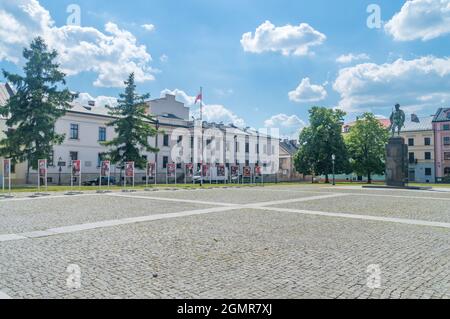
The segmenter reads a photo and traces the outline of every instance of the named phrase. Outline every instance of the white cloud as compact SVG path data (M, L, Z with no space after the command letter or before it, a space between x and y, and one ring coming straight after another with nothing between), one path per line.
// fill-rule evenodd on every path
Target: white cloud
M370 56L369 55L364 53L360 54L356 54L350 53L351 54L342 55L337 58L336 61L341 64L349 64L355 61L365 60L369 60L370 58Z
M340 107L349 112L391 110L393 105L399 103L411 111L425 110L427 108L433 112L437 107L450 104L450 93L448 89L450 85L450 58L438 58L431 56L410 60L399 59L392 63L379 64L369 63L361 64L340 70L339 74L333 86L334 90L341 95Z
M233 112L222 105L216 104L203 104L203 120L210 122L222 122L225 124L233 124L239 127L245 127L246 125L245 120L240 117ZM195 96L191 96L182 90L176 89L172 90L166 89L161 92L160 96L163 97L167 94L175 95L177 100L184 103L187 107L195 107ZM196 104L199 106L195 109L191 111L191 116L198 118L200 117L200 113L199 104Z
M323 100L327 97L327 93L324 87L320 85L315 85L310 83L310 78L304 78L296 89L288 93L289 99L294 102L302 103L311 102L317 102Z
M168 62L169 58L166 54L164 54L160 56L160 60L163 64L164 63Z
M153 32L155 29L155 25L151 24L143 24L141 27L145 29L145 30L149 32Z
M77 102L84 106L87 106L89 101L94 101L96 107L105 107L106 105L110 106L114 106L117 105L117 98L109 96L101 96L93 97L88 93L79 93L79 97L74 101Z
M311 47L320 45L326 40L326 36L315 29L306 23L302 23L298 26L287 25L278 28L269 21L266 21L257 28L253 35L251 31L242 35L241 43L244 51L254 53L261 53L269 51L274 52L280 52L284 55L287 56L291 55L302 56L309 54Z
M277 114L266 120L264 124L266 128L275 128L279 129L280 135L282 137L292 139L298 139L300 132L307 124L296 115Z
M398 13L394 15L392 19L385 24L385 31L392 36L395 40L402 41L408 41L421 39L423 41L427 41L444 35L450 33L450 0L414 0L406 2Z
M37 0L2 0L2 6L0 13L0 60L6 60L20 65L24 62L21 57L23 47L28 47L33 38L41 36L52 49L56 49L59 53L59 60L62 70L70 76L76 75L83 72L92 72L97 74L97 78L94 83L95 86L104 87L122 87L124 81L131 72L135 72L136 82L141 82L153 80L155 71L148 64L153 60L144 45L138 45L135 36L129 32L121 29L115 23L106 23L104 33L92 27L85 27L70 25L56 26L49 13Z

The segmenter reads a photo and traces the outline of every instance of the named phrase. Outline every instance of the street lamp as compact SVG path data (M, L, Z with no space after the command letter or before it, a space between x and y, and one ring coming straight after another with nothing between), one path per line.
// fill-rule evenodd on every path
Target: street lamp
M333 177L333 186L337 185L336 184L335 173L335 165L336 155L334 154L333 153L332 157Z
M62 161L63 161L61 157L59 157L58 162L58 168L59 166L58 173L59 171L58 180L58 186L61 186L61 177L63 164Z

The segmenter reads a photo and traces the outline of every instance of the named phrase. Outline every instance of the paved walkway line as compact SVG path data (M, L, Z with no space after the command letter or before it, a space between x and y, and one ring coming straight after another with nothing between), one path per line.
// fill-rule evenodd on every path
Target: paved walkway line
M259 209L269 211L286 212L307 215L320 216L333 217L364 220L373 221L389 222L396 223L412 225L426 226L444 228L450 229L450 223L436 222L420 220L397 218L393 218L376 216L366 215L349 214L343 213L334 213L314 211L291 209L286 208L264 207L263 206L255 209Z
M43 200L48 199L52 199L71 198L78 197L95 196L99 196L103 194L91 193L87 193L87 194L67 195L59 195L51 196L53 195L48 196L36 197L22 197L18 198L4 199L0 200L0 203L8 202L27 201Z
M328 199L342 197L349 196L349 194L341 193L340 194L336 193L329 193L326 195L322 195L307 197L292 199L281 200L265 202L255 203L242 205L247 208L261 207L285 204L303 202L310 201Z
M225 203L217 202L213 202L194 200L183 199L173 198L162 197L142 196L125 195L121 194L106 194L107 196L116 197L126 198L137 199L151 200L162 201L175 202L184 203L199 204L206 205L221 206L225 206L230 207L239 206L239 204Z
M1 291L0 292L0 300L12 299L12 297L11 297L5 293Z

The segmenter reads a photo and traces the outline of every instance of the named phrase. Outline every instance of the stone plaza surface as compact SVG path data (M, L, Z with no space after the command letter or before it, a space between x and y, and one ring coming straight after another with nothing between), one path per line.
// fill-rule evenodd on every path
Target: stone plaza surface
M75 197L56 195L40 199L21 198L0 200L0 297L23 298L439 298L450 299L450 192L365 190L354 187L332 187L296 186L215 189L103 194L86 194ZM71 287L67 282L70 264L80 268L80 287ZM369 284L371 275L367 270L374 265L380 269L380 285L374 288Z

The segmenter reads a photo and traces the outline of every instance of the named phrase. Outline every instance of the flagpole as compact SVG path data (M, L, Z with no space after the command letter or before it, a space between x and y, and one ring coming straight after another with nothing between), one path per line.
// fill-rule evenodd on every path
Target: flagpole
M203 172L204 154L204 143L203 124L203 91L201 86L200 89L200 112L201 130L201 186L203 186Z

